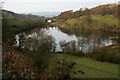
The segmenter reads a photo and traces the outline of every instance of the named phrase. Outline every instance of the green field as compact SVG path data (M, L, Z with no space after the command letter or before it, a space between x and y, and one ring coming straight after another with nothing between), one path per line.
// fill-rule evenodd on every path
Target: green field
M113 17L112 15L107 15L103 16L99 15L91 15L91 23L90 24L86 24L85 17L87 16L84 16L77 18L70 19L64 22L65 27L75 27L73 28L78 27L76 28L84 26L83 27L91 28L95 29L93 28L100 28L108 26L107 25L111 26L116 25L118 26L118 19Z
M56 61L60 61L64 59L65 61L70 62L75 62L76 64L72 69L70 72L70 76L73 78L117 78L118 76L118 66L117 64L113 64L104 62L100 62L89 58L82 57L78 57L65 54L53 54L55 53L51 54L51 58L49 64L49 68L47 69L48 73L56 64ZM31 56L31 58L26 56L21 56L26 63L29 63L34 64L34 60ZM78 73L77 71L79 70L83 71L86 73L84 74ZM72 72L77 72L77 73L75 74Z
M94 22L104 23L109 24L114 24L118 25L118 19L117 18L113 18L113 16L111 15L107 15L103 16L99 15L92 15L92 18Z
M53 20L50 24L50 25L55 26L61 26L63 22L63 20L61 19L53 19Z
M71 72L71 77L82 78L114 78L118 77L118 65L114 64L106 63L99 62L91 59L89 58L84 58L80 57L70 56L66 54L54 54L53 62L51 63L54 63L54 61L59 60L65 59L63 60L68 61L76 62L76 64ZM75 75L73 72L74 71L79 71L77 70L81 70L85 72L85 74L81 74L79 73Z

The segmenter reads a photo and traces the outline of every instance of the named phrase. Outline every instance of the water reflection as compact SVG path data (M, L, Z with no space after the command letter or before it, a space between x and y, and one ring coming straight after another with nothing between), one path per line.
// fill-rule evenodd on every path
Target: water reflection
M105 38L101 38L101 37L102 34L99 35L101 36L97 35L93 34L89 35L91 34L85 35L87 36L82 35L82 33L76 36L73 32L73 34L68 34L64 32L62 32L64 31L57 27L51 27L44 29L46 32L47 33L50 35L52 35L55 39L57 46L56 47L56 51L62 51L61 48L61 46L59 44L60 42L65 40L66 42L67 43L71 41L76 41L76 47L77 45L78 47L78 42L83 41L80 43L79 44L83 44L80 48L80 49L83 48L83 51L89 51L91 47L92 48L95 46L101 46L99 47L108 46L114 44L118 43L117 42L113 40L111 40L107 38L103 37ZM83 33L83 35L85 31L86 32L85 30ZM106 35L105 33L104 35Z
M71 32L71 30L69 31L61 28L55 27L51 27L47 28L43 28L39 31L42 31L49 35L50 35L55 38L56 47L55 51L57 52L59 51L63 51L63 49L67 49L65 50L70 49L68 50L73 49L73 47L84 52L88 52L93 50L95 47L99 47L108 46L114 44L118 43L116 42L118 41L109 39L109 35L110 37L111 35L104 32L100 32L88 31L87 30L81 31L80 29L74 30L74 28ZM33 39L37 39L38 35L38 33L36 32L35 32L28 34L24 34L26 39L30 39L29 38ZM19 37L21 34L17 35L16 36L16 46L19 46L19 41L20 37Z

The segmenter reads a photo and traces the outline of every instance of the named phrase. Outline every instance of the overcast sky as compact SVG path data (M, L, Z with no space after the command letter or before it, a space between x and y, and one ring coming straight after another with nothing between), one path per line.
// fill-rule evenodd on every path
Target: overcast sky
M6 0L4 4L3 3L3 8L7 10L13 11L18 13L23 12L45 12L58 11L63 12L61 11L70 10L79 10L81 8L89 8L94 7L98 5L114 3L118 2L120 0ZM5 0L0 0L3 1Z

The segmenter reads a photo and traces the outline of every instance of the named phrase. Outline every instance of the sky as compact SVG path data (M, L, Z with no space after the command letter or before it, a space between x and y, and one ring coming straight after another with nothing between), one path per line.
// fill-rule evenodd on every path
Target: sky
M94 7L98 5L107 4L115 3L119 1L120 0L6 0L4 4L3 5L3 9L4 9L15 12L19 13L26 12L26 13L29 12L50 12L57 11L62 12L68 10L79 10L81 8L90 8ZM0 2L3 1L5 0L1 0Z

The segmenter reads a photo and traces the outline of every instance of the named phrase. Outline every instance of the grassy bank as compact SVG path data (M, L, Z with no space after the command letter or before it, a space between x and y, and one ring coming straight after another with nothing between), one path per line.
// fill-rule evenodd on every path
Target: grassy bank
M82 78L114 78L118 77L118 65L114 64L106 63L99 62L89 58L79 57L72 56L65 54L53 54L54 58L53 57L53 61L58 60L60 60L64 59L65 61L69 61L76 62L76 64L72 70L70 74L71 74L71 77ZM77 72L79 70L86 72L84 73L86 74L81 74L79 73L75 74L72 72L76 71Z
M118 76L118 65L116 64L107 63L103 62L99 62L95 60L89 58L83 57L78 57L65 54L53 54L55 53L51 54L52 59L51 57L49 64L49 68L45 71L50 72L51 70L52 69L53 69L56 64L57 61L65 60L67 62L75 62L76 64L72 69L70 72L70 77L75 78L117 78ZM31 59L29 55L29 57L27 56L21 55L21 59L22 57L24 61L28 63L34 64L34 60L31 56ZM83 71L84 71L84 74L79 73L78 70ZM76 71L76 75L75 73Z

